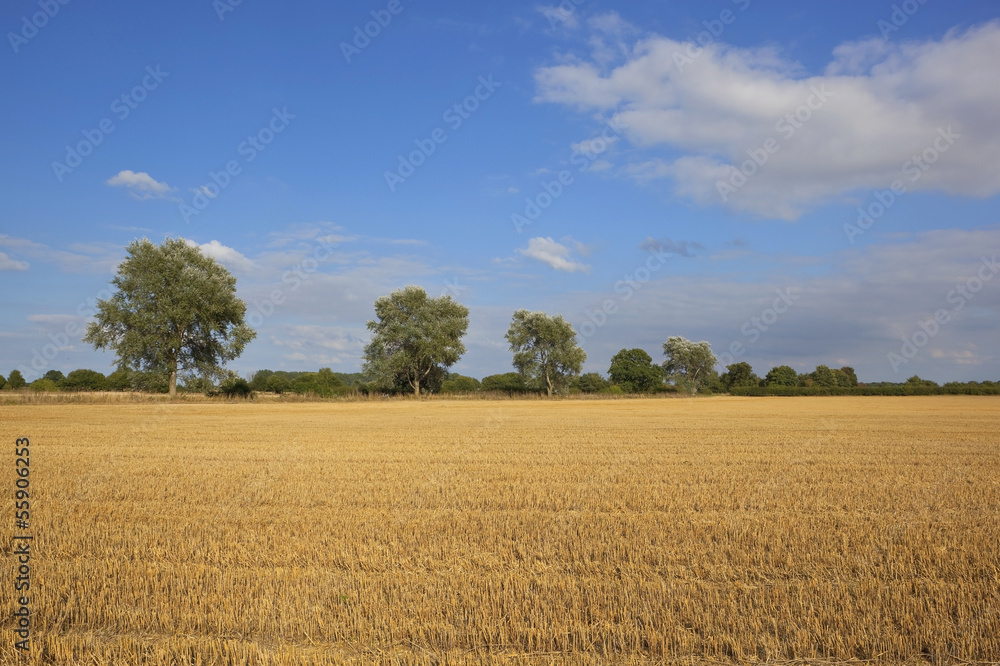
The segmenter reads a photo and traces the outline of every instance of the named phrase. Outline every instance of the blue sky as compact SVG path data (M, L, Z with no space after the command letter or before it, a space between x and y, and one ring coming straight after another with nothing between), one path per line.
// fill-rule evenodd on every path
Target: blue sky
M1000 8L993 2L815 3L737 1L630 3L572 0L560 4L384 1L353 3L184 0L168 3L8 1L1 10L0 103L0 374L19 367L29 379L52 369L111 369L115 357L82 344L79 333L132 239L183 236L234 272L259 336L232 368L358 370L375 298L412 283L471 307L468 353L453 370L479 377L512 369L504 333L516 308L563 314L574 326L588 355L586 370L606 373L611 355L624 347L643 347L657 360L668 335L708 341L725 362L749 361L760 374L781 363L806 373L818 364L854 366L863 381L1000 379L1000 278L996 279L1000 177Z

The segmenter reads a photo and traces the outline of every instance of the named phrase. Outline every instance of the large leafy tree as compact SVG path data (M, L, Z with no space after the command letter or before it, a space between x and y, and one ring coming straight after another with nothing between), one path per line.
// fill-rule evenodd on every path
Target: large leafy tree
M716 357L712 351L709 343L704 341L695 343L679 336L672 336L662 345L665 357L663 364L663 370L666 378L677 386L696 393L700 387L710 382L715 374Z
M10 372L7 384L11 389L16 390L25 387L27 383L20 371L15 369Z
M443 369L456 363L466 350L461 340L468 328L469 309L447 296L430 299L424 289L416 286L408 286L377 299L374 305L377 320L368 321L367 326L373 333L371 341L364 350L365 372L372 374L383 387L392 387L404 381L418 396L422 386L431 378L443 374Z
M633 349L623 349L612 358L609 373L611 382L620 386L625 391L631 393L647 393L652 391L663 383L663 374L662 369L655 365L650 355L642 349L637 348Z
M110 284L117 289L111 298L98 301L95 321L89 324L84 339L99 349L110 349L117 354L119 368L162 375L167 379L169 395L176 395L178 372L191 371L206 375L220 375L224 363L237 358L257 333L243 322L247 305L235 295L236 279L221 265L181 238L167 239L159 246L144 238L128 245L127 255Z
M569 378L579 374L586 359L586 352L576 343L576 333L570 324L560 315L550 316L542 312L531 312L522 309L515 312L511 324L505 337L510 344L510 350L514 353L513 364L521 374L536 384L544 388L550 397L557 388L564 386Z

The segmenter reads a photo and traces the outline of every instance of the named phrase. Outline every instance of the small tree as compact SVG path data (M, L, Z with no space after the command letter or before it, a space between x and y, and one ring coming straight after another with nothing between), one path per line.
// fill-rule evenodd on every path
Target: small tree
M0 377L0 390L2 390L5 386L7 382L7 381L1 374Z
M716 357L712 351L709 343L705 341L696 343L679 336L671 336L663 345L664 354L666 358L663 364L664 373L667 379L679 387L685 388L693 393L697 393L700 387L710 382L715 374Z
M129 244L127 258L119 265L117 274L110 283L118 290L110 299L98 301L96 320L89 325L84 340L98 349L112 349L117 355L119 368L162 374L167 380L169 395L175 396L179 371L192 370L201 374L222 372L222 364L238 357L257 333L243 322L247 305L236 296L234 277L222 266L183 239L167 239L159 247L145 238Z
M467 331L469 309L447 296L429 299L423 287L409 286L376 300L374 307L378 319L367 322L367 328L373 332L371 341L364 349L364 371L375 376L382 387L391 388L399 382L409 386L416 396L420 394L422 384L434 374L443 375L443 370L457 362L467 350L461 341Z
M620 386L625 391L631 393L647 393L654 390L663 383L663 372L661 368L654 365L652 357L642 349L623 349L612 358L609 370L609 376L612 383Z
M846 366L839 369L838 381L840 385L848 388L857 387L859 383L855 370L851 366Z
M522 375L516 372L511 372L507 373L491 375L482 378L480 385L482 391L490 391L512 393L522 393L529 390Z
M61 382L65 377L61 371L57 370L50 370L43 375L43 379L47 379L57 384Z
M722 375L721 380L726 391L734 387L755 387L760 385L760 378L754 373L751 365L746 362L739 362L727 366L727 372Z
M61 383L63 389L71 391L101 391L106 389L107 385L107 378L101 373L93 370L85 369L78 369L70 372Z
M815 385L828 388L835 387L838 385L837 378L833 371L827 365L818 365L811 376Z
M570 324L560 315L550 316L542 312L531 312L522 309L514 313L512 322L505 337L510 344L510 350L514 353L513 364L523 376L543 387L551 397L556 389L565 385L568 378L579 374L586 359L586 353L576 342L576 333Z
M577 381L577 385L581 392L586 393L598 393L603 390L607 389L610 385L609 381L604 378L598 373L590 373L582 374ZM654 368L657 372L658 378L660 378L660 374L659 369Z
M25 387L27 384L20 371L15 369L11 371L8 380L8 385L10 389L17 390Z
M458 374L451 374L448 379L443 382L441 389L441 393L471 393L480 390L480 381L472 377L465 376Z
M784 386L793 387L798 385L799 379L797 372L792 367L785 365L772 368L767 374L764 381L766 386Z

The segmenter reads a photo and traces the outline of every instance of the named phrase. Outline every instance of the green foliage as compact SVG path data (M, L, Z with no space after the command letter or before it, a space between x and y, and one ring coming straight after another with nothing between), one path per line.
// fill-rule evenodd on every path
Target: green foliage
M26 382L20 371L15 369L11 371L7 381L8 387L12 390L17 390L26 387Z
M253 397L253 392L249 384L246 380L239 376L231 375L225 379L220 383L218 392L230 399L238 398L243 399L249 399Z
M128 257L118 266L118 274L110 281L117 291L110 299L98 301L95 319L88 327L84 340L98 349L109 349L115 352L120 368L164 375L167 380L169 393L175 395L178 372L190 370L199 374L219 373L223 363L238 357L257 333L243 322L247 305L235 295L236 280L225 268L183 239L168 239L158 246L144 238L129 244Z
M1 374L0 377L0 390L3 390L7 382L6 378L4 378Z
M609 376L612 383L621 387L625 392L634 393L645 393L652 392L663 383L663 370L654 364L651 356L642 349L637 348L633 349L622 349L612 358L609 370Z
M263 390L280 395L291 390L291 383L286 378L276 375L271 375L265 379Z
M467 331L469 309L447 296L429 299L424 288L409 286L376 300L374 307L377 319L367 322L367 328L373 332L371 341L364 349L364 371L375 377L379 385L391 389L404 382L418 395L424 382L436 371L440 373L458 361L466 349L461 340Z
M114 391L125 391L132 390L132 380L130 371L118 369L107 376L107 390Z
M457 374L451 374L448 379L443 382L441 389L441 393L471 393L480 390L480 383L477 379Z
M624 394L625 392L622 387L616 384L609 384L608 386L600 390L600 393L605 394L614 394L612 395Z
M505 337L510 344L510 351L514 352L513 364L529 383L545 390L550 397L557 389L566 388L569 378L579 374L586 359L586 354L576 341L576 333L570 324L560 315L550 316L542 312L531 312L522 309L515 312Z
M38 392L54 392L59 389L58 385L55 381L43 377L32 382L28 387L31 391Z
M720 379L724 389L728 391L735 387L748 387L759 386L761 382L760 378L754 373L751 365L746 362L738 362L727 366L727 372L722 375Z
M516 372L511 372L507 373L491 375L483 378L480 384L482 391L492 391L510 393L523 393L531 390L526 384L522 375Z
M586 373L581 375L576 382L576 386L581 392L589 394L598 393L605 390L612 384L598 373ZM659 370L656 369L659 374Z
M43 375L43 379L47 379L57 384L62 381L65 377L61 371L57 370L50 370Z
M838 385L850 388L858 386L859 382L854 369L848 365L839 369L838 381Z
M819 365L810 376L815 385L828 388L838 386L837 378L833 371L826 365Z
M108 381L106 377L101 373L93 370L85 369L72 370L61 382L61 389L71 391L102 391L107 389Z
M937 388L939 385L935 382L931 380L925 380L916 375L914 375L906 380L906 385L912 386L933 388Z
M679 388L695 393L702 387L718 381L718 376L714 369L717 360L708 342L704 341L696 343L679 336L671 336L663 345L663 350L666 357L663 366L665 377Z
M796 386L799 382L798 375L794 369L787 365L783 365L772 368L767 374L764 380L764 384L769 387L776 386Z

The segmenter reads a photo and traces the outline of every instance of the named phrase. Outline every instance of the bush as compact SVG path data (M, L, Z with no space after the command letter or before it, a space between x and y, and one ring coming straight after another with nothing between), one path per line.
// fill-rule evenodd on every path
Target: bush
M101 391L107 389L108 380L102 373L87 369L77 369L69 373L61 382L61 386L64 390L73 391Z
M58 384L53 380L45 378L41 378L34 381L28 386L31 391L38 392L54 392L58 390Z
M249 399L253 397L253 392L249 383L244 379L240 377L228 377L219 386L218 392L230 399L238 398Z
M512 393L523 393L530 390L526 385L523 377L518 372L510 372L503 374L491 375L483 378L481 382L481 389L484 391L492 391Z
M597 393L609 387L610 383L599 374L594 372L582 374L574 384L582 393Z
M471 393L480 390L481 383L477 379L457 374L452 374L450 378L442 383L441 390L442 393Z
M110 391L127 391L132 389L132 383L129 372L125 370L117 370L106 377L106 388Z

